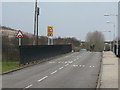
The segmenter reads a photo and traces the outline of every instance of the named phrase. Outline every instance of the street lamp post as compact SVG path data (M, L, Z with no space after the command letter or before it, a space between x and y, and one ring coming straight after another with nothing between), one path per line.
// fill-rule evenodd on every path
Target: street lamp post
M118 23L118 15L117 14L108 14L108 13L105 13L104 16L115 16L116 17L116 22L117 22L116 24ZM116 54L118 55L118 36L117 36L117 40L116 40L117 41L117 45L116 46L117 46ZM118 25L116 25L117 26L116 30L118 34ZM117 34L116 34L117 35Z
M114 47L115 44L115 23L111 23L110 21L106 21L106 23L109 23L113 25L114 32L113 35L113 46ZM116 50L113 48L113 52Z

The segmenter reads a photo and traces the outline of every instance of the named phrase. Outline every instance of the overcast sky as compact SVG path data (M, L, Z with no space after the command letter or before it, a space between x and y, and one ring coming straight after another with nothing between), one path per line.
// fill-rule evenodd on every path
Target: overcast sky
M54 26L54 37L59 37L57 36L64 37L75 37L80 40L85 40L86 35L88 32L97 30L100 31L107 31L111 30L112 32L111 38L113 38L113 26L114 22L116 25L116 17L110 16L112 17L105 17L103 13L118 14L118 9L117 2L39 2L38 5L41 9L39 17L39 35L43 35L46 36L47 34L47 26L51 25ZM2 25L10 27L14 29L21 30L25 32L33 33L34 14L34 2L3 2L2 5ZM104 32L104 33L106 40L110 40L110 37L108 32ZM106 21L111 21L111 24L107 24Z

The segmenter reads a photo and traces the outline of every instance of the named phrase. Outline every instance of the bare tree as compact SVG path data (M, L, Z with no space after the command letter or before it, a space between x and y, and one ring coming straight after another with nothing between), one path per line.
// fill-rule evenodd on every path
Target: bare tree
M97 31L93 32L88 32L87 36L86 37L86 48L91 51L103 51L104 47L104 40L105 42L104 36L101 32Z

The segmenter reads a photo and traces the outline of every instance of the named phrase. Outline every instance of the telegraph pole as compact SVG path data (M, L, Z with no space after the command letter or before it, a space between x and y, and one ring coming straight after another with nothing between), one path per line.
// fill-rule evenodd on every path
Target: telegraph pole
M36 40L36 45L38 45L38 21L39 11L39 7L37 7L37 27L36 25L37 29L37 33Z
M34 38L33 45L38 45L38 21L39 11L39 7L37 7L37 0L35 2L35 9L34 22Z
M34 36L33 45L37 44L36 43L36 12L37 4L37 0L35 2L35 8L34 21Z

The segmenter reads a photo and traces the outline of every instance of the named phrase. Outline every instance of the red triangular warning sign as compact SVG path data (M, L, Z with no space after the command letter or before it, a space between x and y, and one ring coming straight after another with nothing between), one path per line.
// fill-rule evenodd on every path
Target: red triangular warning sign
M19 30L16 36L16 38L24 38L24 36L22 32L22 31Z

